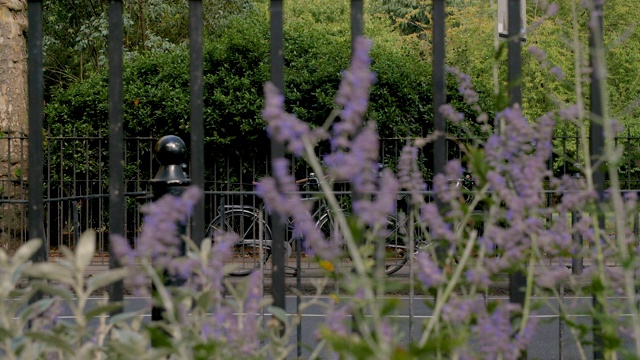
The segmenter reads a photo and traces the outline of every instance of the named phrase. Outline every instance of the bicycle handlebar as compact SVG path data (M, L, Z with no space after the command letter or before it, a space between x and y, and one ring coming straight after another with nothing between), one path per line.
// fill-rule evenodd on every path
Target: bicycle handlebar
M308 177L303 179L297 180L296 179L296 184L306 184L310 182L314 182L315 184L319 183L318 179L315 175L314 173L310 173Z

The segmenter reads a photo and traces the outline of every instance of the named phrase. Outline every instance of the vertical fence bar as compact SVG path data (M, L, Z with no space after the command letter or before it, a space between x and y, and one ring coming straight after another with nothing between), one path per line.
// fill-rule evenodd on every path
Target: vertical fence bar
M432 9L433 27L433 62L432 67L433 89L433 129L437 136L434 141L433 146L433 175L444 173L447 160L446 127L446 121L443 115L439 110L441 106L445 104L446 100L445 47L445 0L434 0ZM436 246L436 255L439 261L443 260L445 256L445 250L443 246ZM434 197L437 205L441 210L444 206L439 197ZM428 155L425 154L425 160Z
M508 51L508 78L509 86L510 106L522 105L521 82L521 44L520 39L521 33L520 29L521 25L520 4L520 0L509 0L508 5L508 32L509 36ZM526 278L523 271L516 271L510 274L509 283L509 287L510 301L522 305L524 304L525 293L524 288Z
M123 170L124 158L123 143L124 139L123 132L123 95L122 91L123 85L122 77L123 53L123 15L122 0L111 0L109 4L109 38L108 42L109 56L109 173L110 180L109 189L109 237L120 235L124 236L124 218L125 212L124 201ZM123 282L119 281L109 286L109 297L111 302L118 302L123 300ZM114 253L109 240L109 264L110 270L121 266Z
M192 184L204 191L205 164L204 159L204 136L203 113L203 5L202 0L191 0L189 4L190 8L190 85L191 149L191 167L189 171ZM198 246L204 238L205 224L204 216L205 208L204 198L196 203L192 220L192 224L191 237Z
M589 36L590 58L590 66L592 70L590 77L590 106L591 118L589 132L590 132L589 145L591 156L593 168L593 183L598 196L598 201L602 201L604 197L605 174L601 166L597 164L602 158L604 154L604 135L602 122L603 118L604 110L603 94L602 89L605 80L603 70L605 65L603 57L601 56L603 43L602 26L602 6L600 1L593 0L590 12L590 31ZM602 326L596 318L593 318L593 359L603 359L603 349ZM602 311L602 305L598 299L594 294L592 300L593 305L596 312ZM599 212L598 217L598 225L604 230L604 215Z
M351 20L351 39L352 53L353 55L355 44L355 39L360 36L364 35L363 14L363 0L351 0Z
M43 144L43 137L42 133L43 121L43 28L42 0L29 0L28 5L28 63L29 139L29 167L28 171L29 177L29 204L28 215L29 237L44 239L43 214L43 162L42 158ZM34 254L33 261L45 261L47 257L46 241L43 241L39 251Z
M270 0L270 33L271 39L270 48L271 70L271 81L284 95L284 55L283 12L283 0ZM285 309L285 251L284 244L286 232L285 224L275 212L271 217L273 238L272 245L272 284L273 290L274 306ZM284 157L284 149L283 145L272 139L271 144L271 160Z
M433 103L434 129L439 135L434 142L433 156L434 174L444 173L447 158L445 132L446 134L446 122L439 109L446 101L446 82L445 59L445 0L434 0L432 9L433 13L433 63L432 67L433 87Z
M509 88L510 106L522 106L522 95L521 90L522 74L521 51L521 0L508 0L508 33L509 37L508 50L508 76ZM520 269L509 274L509 298L510 302L523 306L525 301L526 273ZM526 359L526 353L519 356Z

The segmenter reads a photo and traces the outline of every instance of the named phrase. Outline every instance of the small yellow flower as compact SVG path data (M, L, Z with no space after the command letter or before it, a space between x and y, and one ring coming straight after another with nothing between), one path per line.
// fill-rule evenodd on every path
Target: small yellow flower
M333 300L334 300L335 303L339 303L340 301L339 297L336 294L332 293L329 297Z
M320 260L319 263L320 267L329 272L334 272L335 270L335 268L332 262L325 260Z

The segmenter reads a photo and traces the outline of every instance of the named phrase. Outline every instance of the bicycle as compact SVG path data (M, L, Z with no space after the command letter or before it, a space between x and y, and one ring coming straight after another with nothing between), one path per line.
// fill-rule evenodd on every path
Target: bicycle
M385 241L385 271L387 275L393 274L400 270L408 261L410 251L404 239L406 239L410 228L413 228L413 254L415 255L420 251L424 251L430 247L433 243L422 233L430 231L426 228L422 228L414 225L410 226L408 217L406 213L401 211L395 216L388 216L389 221L388 228L393 230L387 237ZM449 183L461 190L461 199L466 205L471 204L473 197L473 190L475 187L475 181L468 173L464 177L453 180L449 180Z
M271 229L266 218L263 205L258 207L250 205L227 205L221 204L218 208L218 214L210 223L206 232L207 236L211 238L216 230L233 232L239 235L239 240L234 244L232 261L234 266L230 274L236 276L245 276L266 264L271 256L273 239ZM325 236L329 234L332 223L330 219L330 210L327 204L321 199L312 214L313 218L318 219L315 225L322 229ZM303 189L308 190L320 183L312 172L306 179L298 180L297 183L303 185ZM284 241L285 253L285 258L289 258L293 252L295 237L291 236ZM289 231L294 228L293 220L289 217L286 224ZM309 195L305 199L314 200Z
M241 205L227 205L221 204L218 208L218 215L210 223L205 234L211 239L215 230L229 231L238 234L239 240L233 245L233 256L230 260L233 264L233 268L230 274L234 276L245 276L265 265L271 256L273 239L263 206ZM408 261L407 248L399 233L403 232L401 224L395 216L388 216L387 233L385 240L385 272L390 275L398 271ZM328 204L320 197L311 216L316 220L316 226L320 228L325 237L329 237L334 226L333 219ZM302 184L305 191L305 199L312 201L316 199L307 191L318 186L319 182L312 172L306 179L298 180L297 184ZM301 240L289 236L284 243L285 249L285 258L289 258L293 252L294 241ZM292 230L294 225L292 219L287 219L287 229Z

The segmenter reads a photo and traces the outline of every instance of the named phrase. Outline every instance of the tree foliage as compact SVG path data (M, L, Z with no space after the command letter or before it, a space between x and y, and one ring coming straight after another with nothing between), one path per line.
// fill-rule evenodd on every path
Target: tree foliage
M215 154L207 164L209 177L226 178L225 166L237 167L241 160L255 159L264 164L269 144L264 130L265 126L260 114L263 102L262 86L270 78L269 55L269 29L267 4L263 1L220 31L210 32L204 42L204 113L206 154ZM350 47L349 1L327 2L317 1L289 1L285 15L285 76L287 105L289 110L314 126L322 125L334 109L333 101L342 70L349 65ZM390 138L414 136L430 129L432 121L430 66L424 61L425 55L418 41L390 31L386 21L376 16L367 16L365 32L374 42L372 67L377 74L377 81L372 90L369 118L376 121L381 137ZM127 57L123 76L125 129L126 136L150 136L155 138L174 133L189 142L189 53L187 45L176 44L170 51L136 52ZM107 72L103 69L94 75L55 91L46 108L48 132L58 135L70 135L79 130L106 134L108 129ZM242 178L252 178L268 171L262 164L258 169L241 168ZM241 175L236 171L228 181L237 181Z
M527 2L527 22L529 31L526 42L522 42L522 77L523 109L526 116L532 120L554 109L569 107L580 100L589 113L589 52L588 43L590 11L584 7L579 0L556 2L560 6L556 15L546 16L549 2ZM504 94L508 94L507 72L508 68L506 42L496 38L497 10L497 1L472 0L463 2L447 2L446 55L448 64L459 68L470 76L476 87L486 94L493 92L497 96L483 105L497 111L507 103ZM640 19L628 8L628 2L623 0L608 0L604 7L604 36L608 76L607 83L610 106L610 115L624 125L627 131L620 142L627 150L621 163L623 171L631 171L640 155L636 150L640 145L635 137L640 135L640 128L636 124L636 119L640 117L640 61ZM557 152L566 153L556 158L556 170L561 171L583 161L579 156L576 128L567 124L557 126L555 146ZM428 8L432 1L424 0L418 1L380 0L385 4L391 4L402 9L389 12L390 16L403 17L392 21L404 32L403 24L413 21L412 11L419 7ZM430 48L430 36L425 36L422 41ZM538 60L536 48L542 50L543 58Z
M109 0L57 0L44 2L44 29L45 75L47 88L70 85L103 70L107 67L108 17ZM123 14L124 51L126 57L133 57L140 53L171 51L174 47L185 44L188 40L189 34L188 20L189 8L189 0L137 0L122 2ZM220 30L247 11L253 8L253 0L203 0L204 12L203 16L205 32L212 33Z

